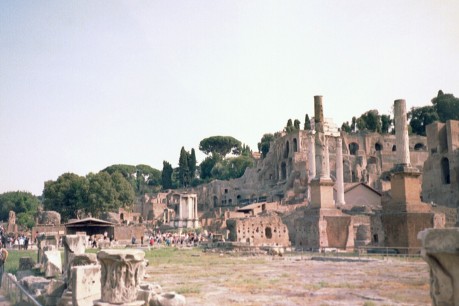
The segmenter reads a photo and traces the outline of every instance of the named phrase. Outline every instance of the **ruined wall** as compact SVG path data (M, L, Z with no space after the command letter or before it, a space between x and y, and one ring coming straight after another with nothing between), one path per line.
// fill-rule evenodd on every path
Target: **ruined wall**
M272 215L267 215L252 217L241 219L230 219L226 221L227 227L229 231L229 240L237 242L245 242L257 246L283 246L285 247L290 245L288 231L287 227L277 215L271 214Z
M129 243L131 242L131 239L134 235L136 238L136 242L140 244L141 237L144 236L145 230L146 229L144 225L130 225L132 226L124 225L116 225L114 228L114 238L115 240L124 242Z
M432 123L426 127L429 157L424 164L424 173L422 181L422 198L424 202L431 202L453 208L459 207L459 152L456 151L459 146L459 121L450 120L445 123Z
M419 232L425 229L434 227L434 221L435 217L434 213L402 213L395 212L388 214L383 214L382 219L385 235L385 246L398 249L400 253L418 253L422 243L416 238ZM406 247L409 248L416 248L414 249L403 249ZM402 245L404 248L400 248Z
M284 133L271 144L270 150L265 158L257 161L256 167L247 169L244 175L240 178L227 181L215 180L207 184L188 189L189 192L197 193L200 211L221 207L232 210L254 202L274 202L279 201L284 204L291 204L300 203L307 200L309 175L308 154L310 145L308 139L310 131L299 130L288 134ZM363 182L380 192L390 188L389 173L396 161L395 135L382 135L375 133L356 133L348 134L342 132L343 144L344 182ZM426 137L418 136L410 136L409 143L411 162L413 166L422 169L424 162L428 157ZM329 144L330 167L332 179L336 178L335 163L336 141L330 139Z

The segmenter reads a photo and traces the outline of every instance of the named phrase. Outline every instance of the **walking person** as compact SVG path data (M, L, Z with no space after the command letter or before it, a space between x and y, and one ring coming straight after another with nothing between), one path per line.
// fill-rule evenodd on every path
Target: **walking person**
M4 265L8 257L8 251L4 248L2 243L0 241L0 289L2 285L2 281L4 269Z

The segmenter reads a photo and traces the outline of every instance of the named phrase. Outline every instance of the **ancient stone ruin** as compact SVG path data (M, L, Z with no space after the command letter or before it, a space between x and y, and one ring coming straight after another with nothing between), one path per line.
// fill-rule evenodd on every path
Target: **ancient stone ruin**
M432 300L432 305L437 306L450 306L459 305L459 228L449 228L445 229L427 229L419 233L418 237L422 242L422 250L421 254L424 259L430 266L430 293Z
M109 249L101 250L97 254L85 253L86 245L86 235L67 235L63 237L64 253L64 264L57 268L64 272L62 278L60 273L51 276L46 272L44 277L37 277L23 272L19 280L26 289L46 306L63 306L78 305L82 306L95 305L157 305L161 306L172 305L185 305L185 298L174 292L164 293L159 285L146 283L143 282L147 263L144 259L145 254L142 250L130 249ZM30 267L30 259L23 258L23 268ZM41 241L44 242L48 241L43 234ZM46 258L49 251L45 251L43 256ZM53 245L43 245L43 249ZM57 259L53 259L54 263L57 267ZM45 261L42 265L46 265Z

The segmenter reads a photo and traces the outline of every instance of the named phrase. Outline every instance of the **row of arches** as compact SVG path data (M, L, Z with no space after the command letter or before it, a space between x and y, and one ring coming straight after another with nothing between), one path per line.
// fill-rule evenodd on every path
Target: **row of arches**
M287 140L285 144L284 152L283 157L284 158L288 158L290 153L290 142ZM292 147L293 152L298 152L298 143L297 138L293 138L292 142L293 146L293 149Z
M351 142L348 147L349 149L349 153L352 155L357 155L357 153L359 149L359 144L355 142ZM422 151L426 150L426 146L422 143L418 143L413 147L414 151ZM375 142L374 149L377 151L382 151L383 149L383 145L378 142L376 144ZM392 152L395 152L396 150L396 145L393 145L392 148Z

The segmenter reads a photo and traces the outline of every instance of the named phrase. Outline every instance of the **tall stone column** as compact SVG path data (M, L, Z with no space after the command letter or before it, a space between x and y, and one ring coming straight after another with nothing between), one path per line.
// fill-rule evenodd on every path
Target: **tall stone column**
M315 148L316 170L316 179L330 179L328 163L326 159L328 156L328 145L327 140L325 136L324 129L324 121L322 100L322 96L314 96L315 125L315 132L316 130L315 139Z
M316 170L315 151L315 144L314 135L310 134L312 135L308 136L309 144L308 156L309 170L309 178L314 178L316 175Z
M324 121L322 101L322 96L314 96L315 124L315 148L316 170L316 177L310 182L311 192L310 208L335 208L333 197L333 186L334 184L330 177L329 164L328 160L329 156L328 151L328 140L325 135L324 130Z
M316 171L315 150L315 139L313 134L309 134L311 135L308 135L308 163L309 167L308 176L308 183L310 183L312 179L314 179L316 175ZM309 184L308 188L307 193L308 200L311 201L311 187Z
M396 145L396 150L397 164L405 165L410 166L409 140L408 135L407 120L406 105L406 101L402 99L394 100L394 115L395 123Z
M339 138L336 138L336 182L335 184L337 191L336 205L343 205L345 204L344 193L344 188L343 167L342 142L342 141L341 137L337 137Z

